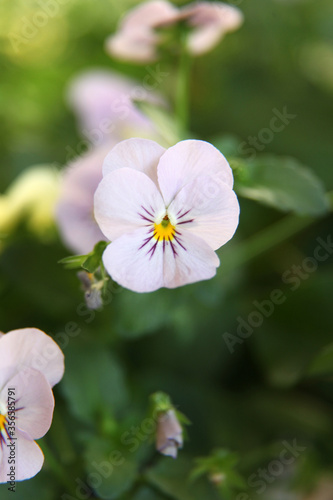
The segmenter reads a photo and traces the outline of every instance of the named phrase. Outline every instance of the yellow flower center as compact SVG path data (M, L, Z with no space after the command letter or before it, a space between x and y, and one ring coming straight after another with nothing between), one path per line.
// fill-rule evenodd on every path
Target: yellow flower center
M163 219L160 224L154 224L154 233L153 235L155 239L159 241L160 240L172 241L174 239L175 233L175 226L172 225L167 215L163 218Z
M1 432L4 428L6 422L6 418L5 416L0 414L0 434Z

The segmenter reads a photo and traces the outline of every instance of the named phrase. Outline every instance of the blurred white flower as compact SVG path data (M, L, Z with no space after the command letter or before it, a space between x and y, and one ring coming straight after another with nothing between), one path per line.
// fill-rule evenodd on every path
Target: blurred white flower
M102 70L89 70L78 75L71 81L67 91L66 98L70 107L78 117L80 126L80 133L90 141L95 147L111 140L117 142L135 135L142 137L150 137L157 133L153 123L136 107L135 101L145 101L156 104L163 104L163 100L158 95L147 88L141 83L118 74L112 71Z
M163 0L152 0L136 7L127 13L121 22L118 30L115 35L109 37L106 41L106 50L113 56L120 59L141 63L152 62L158 59L158 46L164 39L157 29L170 26L181 22L185 23L191 30L187 39L187 49L193 55L198 55L208 52L222 39L225 34L239 28L243 21L243 15L239 9L231 5L219 2L200 2L187 5L179 9L167 1Z

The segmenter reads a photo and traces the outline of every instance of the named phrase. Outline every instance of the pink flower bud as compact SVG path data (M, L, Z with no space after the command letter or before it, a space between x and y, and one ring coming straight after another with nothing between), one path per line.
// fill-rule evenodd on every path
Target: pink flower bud
M165 413L160 415L158 419L156 439L156 448L161 454L175 458L177 457L178 448L182 448L183 443L182 428L178 421L177 417L174 410L170 409Z

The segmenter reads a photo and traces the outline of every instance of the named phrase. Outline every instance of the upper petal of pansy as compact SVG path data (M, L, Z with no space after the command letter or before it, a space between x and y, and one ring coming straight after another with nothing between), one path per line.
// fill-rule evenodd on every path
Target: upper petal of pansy
M222 181L232 189L233 183L233 177L231 169L227 161L220 151L207 142L198 140L186 140L178 143L167 150L161 157L157 169L158 181L165 203L168 206L182 188L187 184L191 182L198 176L204 174L214 176Z
M148 176L141 172L128 168L122 168L112 172L104 177L98 187L95 194L95 218L101 229L107 238L112 241L124 234L153 223L156 217L163 217L165 209L162 197L156 186Z
M168 213L171 221L184 231L189 231L194 234L203 239L214 251L231 239L236 230L239 220L239 204L236 196L233 190L227 185L215 177L203 175L197 177L194 181L186 185L176 196L174 200L168 208Z
M30 368L24 368L8 378L5 384L1 386L0 397L1 401L7 401L8 397L8 387L15 388L15 395L16 403L15 407L16 413L16 428L26 432L32 439L39 439L49 430L52 420L54 405L54 397L49 383L40 371ZM10 368L3 368L0 370L1 375L0 378L6 378L6 373L1 373L10 370Z
M136 138L132 138L120 142L112 149L106 157L103 164L103 176L104 176L118 169L127 167L145 173L157 186L157 166L161 156L165 153L165 149L157 143L151 140Z
M196 4L191 4L182 9L182 16L188 20L189 25L193 26L193 31L189 34L187 43L190 52L196 55L202 54L212 49L227 32L233 31L239 28L243 21L243 16L240 10L230 5L218 2L200 2Z
M24 329L14 330L1 337L0 350L0 367L15 367L18 373L22 368L34 368L42 373L52 387L59 382L63 375L64 371L64 356L61 350L51 337L39 330L34 328L26 328Z
M17 456L15 474L15 478L17 481L21 481L29 479L33 477L41 470L44 460L44 456L39 446L28 436L23 433L17 432L17 439L15 442ZM0 483L6 483L8 480L8 461L10 457L10 447L4 445L0 450Z

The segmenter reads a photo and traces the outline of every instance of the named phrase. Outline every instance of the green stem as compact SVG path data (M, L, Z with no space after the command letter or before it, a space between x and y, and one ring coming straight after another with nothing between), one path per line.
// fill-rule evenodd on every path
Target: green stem
M240 243L237 248L233 248L229 253L226 252L222 259L224 268L229 271L243 265L249 261L267 251L291 237L316 221L317 219L313 217L302 217L294 215L288 215L274 224L256 234L245 241Z
M186 42L186 35L184 34L181 40L181 51L179 61L178 75L176 87L175 110L177 118L183 133L188 130L189 122L189 98L190 94L189 89L189 81L191 65L191 58L187 51Z

